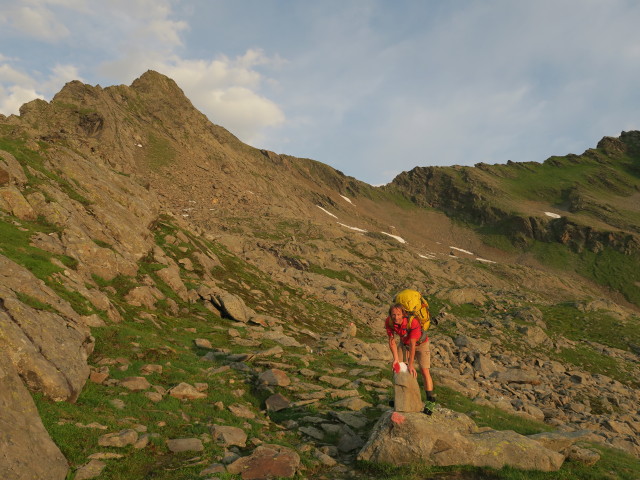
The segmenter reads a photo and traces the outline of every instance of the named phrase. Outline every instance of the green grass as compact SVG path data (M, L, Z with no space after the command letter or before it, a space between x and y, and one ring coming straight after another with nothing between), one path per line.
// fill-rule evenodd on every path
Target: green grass
M5 217L0 217L0 253L26 268L30 271L37 277L43 280L48 280L52 274L63 271L60 267L50 262L54 258L58 258L62 260L62 257L30 245L30 239L33 234L37 232L49 233L57 230L56 228L43 222L11 221ZM69 261L68 256L65 261Z
M640 344L640 332L637 325L632 321L620 321L603 311L589 312L581 312L572 302L547 306L538 306L544 315L544 319L547 324L548 332L552 334L559 334L576 341L587 339L612 347L628 351L630 350L629 344Z
M170 454L164 440L171 438L201 437L209 434L211 424L233 425L245 429L249 438L278 433L261 424L261 414L254 420L235 417L229 410L217 410L212 404L221 400L225 406L235 403L247 403L260 410L262 401L251 388L252 374L232 369L212 376L207 370L225 364L224 360L209 362L200 362L200 356L206 351L195 347L194 338L207 337L214 345L229 346L226 330L216 330L215 326L229 327L230 323L207 312L207 316L158 317L158 321L166 325L167 331L158 330L151 321L127 321L117 325L109 325L93 330L96 341L93 362L106 358L125 357L128 361L128 369L120 370L118 364L110 365L110 378L115 379L140 375L142 365L151 363L163 365L163 371L146 376L151 383L167 389L181 382L209 384L207 399L182 401L166 395L159 403L151 403L142 392L131 392L120 386L109 386L87 383L75 404L51 401L36 393L34 398L46 428L74 469L85 463L88 455L97 451L111 451L125 454L126 460L109 461L101 477L107 480L128 480L134 478L174 479L179 478L190 479L199 478L199 472L223 454L223 448L214 442L205 442L205 451L200 453ZM106 433L115 432L143 424L149 433L161 437L152 440L151 445L139 451L129 447L121 448L98 447L98 437ZM299 441L288 432L284 437L270 441L295 447ZM79 428L76 423L86 424L94 422L107 426L107 431ZM110 402L116 398L125 402L124 410L116 409ZM206 459L204 465L189 461L195 456ZM239 389L245 391L239 397L233 391ZM232 350L246 350L241 347L232 346Z
M309 269L310 272L325 276L332 279L336 279L342 281L346 283L352 283L356 281L368 290L375 291L375 287L371 283L360 278L353 274L353 272L342 270L339 271L327 268L314 264L310 264Z
M452 305L450 310L452 314L459 317L463 317L474 318L481 317L483 314L482 310L477 306L469 303L457 305Z
M152 168L156 169L170 165L174 160L176 156L176 152L170 142L165 138L157 136L152 133L148 133L148 145L146 155L147 161Z
M29 295L20 292L16 292L16 295L19 301L37 310L46 311L50 312L57 313L57 310L50 305L46 303L42 302L35 298Z
M535 241L530 241L526 250L530 252L542 263L560 271L573 271L599 284L610 288L623 294L628 301L640 306L640 256L640 252L635 252L627 255L610 247L606 247L596 253L587 249L576 252L558 243L551 243Z
M607 355L587 341L622 350L630 351L630 345L640 343L640 334L634 320L621 321L603 311L591 312L583 312L579 310L571 303L555 305L545 306L539 306L547 326L547 332L552 338L559 335L578 343L575 347L565 348L559 351L551 350L547 353L550 357L574 365L592 373L599 373L608 376L628 385L637 386L637 381L634 372L635 366L622 359Z
M581 261L577 269L578 272L588 278L591 278L600 284L611 288L622 293L630 302L640 305L640 260L640 252L637 252L633 255L626 255L610 248L606 248L598 253L587 251L583 252L580 257Z
M47 169L44 165L44 161L41 154L31 149L26 146L26 138L16 138L0 137L0 149L4 150L12 154L25 167L30 167L39 172L45 177L57 184L57 187L69 197L85 206L89 206L93 203L77 190L81 188L78 184L74 187L62 172L55 172ZM37 185L45 181L32 173L28 168L23 168L31 186ZM42 149L46 149L50 146L42 142L40 144Z
M563 361L577 366L593 374L602 374L615 379L623 383L637 388L640 384L635 378L625 367L625 363L605 355L585 345L576 345L575 347L569 348L564 348L558 353L557 358ZM551 354L552 357L556 356Z
M458 412L466 414L472 417L476 424L480 427L489 427L496 430L512 430L523 435L529 435L554 430L549 425L508 413L498 409L477 404L468 398L453 390L447 387L439 386L437 390L439 404Z

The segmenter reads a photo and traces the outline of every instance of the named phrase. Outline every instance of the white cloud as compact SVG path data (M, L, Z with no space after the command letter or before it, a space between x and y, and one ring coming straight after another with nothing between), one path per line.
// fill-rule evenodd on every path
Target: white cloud
M48 76L43 77L39 80L22 71L19 70L10 65L5 57L0 57L0 113L7 115L12 114L18 114L20 107L25 103L38 98L45 99L47 94L59 90L64 83L76 79L82 79L79 75L77 67L70 65L55 65L52 69Z
M5 13L6 17L6 22L13 29L24 35L48 41L56 41L70 35L70 31L56 16L51 10L46 7L45 2L27 2L23 1L21 5L9 7Z
M32 83L32 79L26 74L17 70L6 63L2 63L0 66L0 84L6 83L17 84L25 84ZM4 58L0 57L0 62L4 61Z
M40 84L45 92L57 92L66 83L73 80L78 80L83 81L83 79L79 72L78 67L69 64L65 65L56 64L53 68L48 78Z
M43 98L43 96L37 93L34 89L22 87L17 85L13 85L8 88L5 88L0 84L0 113L8 115L11 114L17 114L22 105L37 98Z
M224 126L244 141L251 144L257 145L264 139L264 128L280 125L284 120L285 116L281 109L273 102L244 87L231 87L225 90L214 90L200 94L204 97L201 107L209 116L211 120Z
M158 63L157 69L176 81L193 103L215 123L222 125L247 143L258 144L264 137L266 128L281 125L285 119L284 113L276 103L257 93L265 79L255 68L256 66L282 62L278 58L270 59L259 50L249 50L233 60L223 55L212 61L192 61L175 58L169 63Z

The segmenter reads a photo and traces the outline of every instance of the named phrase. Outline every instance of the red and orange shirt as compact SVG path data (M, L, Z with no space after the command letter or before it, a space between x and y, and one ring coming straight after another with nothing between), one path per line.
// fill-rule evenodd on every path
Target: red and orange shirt
M411 339L416 339L416 341L420 339L422 332L418 319L414 317L412 319L410 328L407 327L409 321L408 317L403 317L402 323L398 325L389 317L386 318L385 325L388 337L392 337L397 334L400 337L402 344L409 345Z

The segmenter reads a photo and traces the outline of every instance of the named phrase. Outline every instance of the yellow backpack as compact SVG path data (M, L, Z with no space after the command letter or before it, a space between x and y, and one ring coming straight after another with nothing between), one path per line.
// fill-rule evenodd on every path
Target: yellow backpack
M431 324L431 320L428 303L419 292L411 289L406 289L395 295L394 303L402 305L409 317L409 323L413 317L418 318L422 331L420 342L426 340L426 332L429 328Z

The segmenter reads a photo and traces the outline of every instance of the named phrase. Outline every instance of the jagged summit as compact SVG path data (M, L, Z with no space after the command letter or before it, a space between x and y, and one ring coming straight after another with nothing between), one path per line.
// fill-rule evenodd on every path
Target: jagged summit
M180 102L191 103L182 90L173 79L170 78L165 75L153 70L148 70L132 82L131 88L142 93L157 95L167 95L167 100L171 100L175 98Z
M581 155L554 156L543 162L511 163L504 165L479 164L474 167L417 167L396 177L391 183L378 189L342 173L320 162L264 151L245 145L223 127L214 124L196 109L174 81L161 73L148 70L129 86L93 87L76 81L68 83L50 103L35 100L22 108L22 125L37 125L36 134L47 141L68 145L126 174L135 174L139 181L159 192L176 215L187 213L192 219L208 226L218 221L211 214L212 210L227 215L249 211L263 217L273 214L292 219L307 217L330 223L337 221L317 207L334 213L346 225L365 230L387 230L393 225L411 242L432 250L447 251L439 245L454 242L451 232L466 239L468 249L478 250L480 254L512 258L514 248L529 260L544 263L545 257L530 250L537 242L564 245L580 256L584 250L596 253L606 249L635 257L640 248L638 217L639 132L622 132L619 138L606 137ZM588 274L635 302L640 302L640 295L596 274ZM498 244L486 241L494 232L507 238L510 245L493 251ZM356 212L342 198L355 198L364 208ZM451 221L471 222L464 233L458 232ZM400 198L419 209L398 208ZM581 259L588 263L583 270L593 271L593 260ZM635 259L629 265L640 267Z

